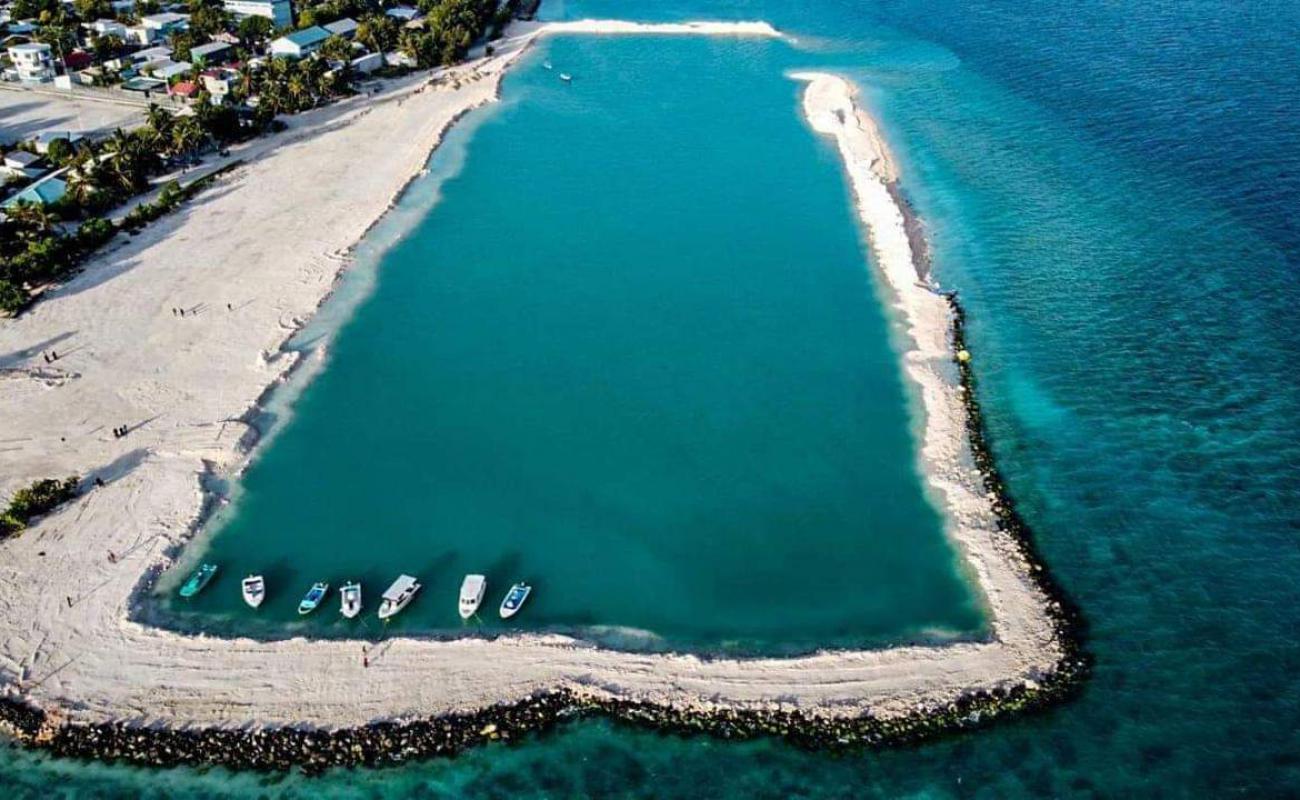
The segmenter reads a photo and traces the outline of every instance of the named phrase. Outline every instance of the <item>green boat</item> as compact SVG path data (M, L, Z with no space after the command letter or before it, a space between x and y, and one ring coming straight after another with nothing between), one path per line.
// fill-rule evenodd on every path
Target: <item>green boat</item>
M182 597L192 597L202 590L214 577L218 569L217 565L205 563L195 570L180 588L179 593Z

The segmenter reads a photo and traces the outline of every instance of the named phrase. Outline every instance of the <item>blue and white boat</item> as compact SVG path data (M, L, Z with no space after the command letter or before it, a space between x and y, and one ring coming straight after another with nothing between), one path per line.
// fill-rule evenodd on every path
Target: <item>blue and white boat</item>
M507 619L515 615L520 609L532 591L532 586L521 582L513 585L501 603L499 611L501 619Z
M329 584L325 582L317 582L311 588L300 603L298 609L299 615L304 615L310 613L316 609L325 597L328 591Z
M195 570L180 588L179 592L180 596L188 598L197 595L212 580L218 569L217 565L205 563Z

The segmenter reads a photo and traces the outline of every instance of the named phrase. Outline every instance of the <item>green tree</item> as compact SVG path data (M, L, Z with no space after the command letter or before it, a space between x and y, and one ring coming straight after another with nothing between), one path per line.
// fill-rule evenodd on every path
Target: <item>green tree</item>
M15 313L21 309L28 299L27 293L9 279L0 278L0 310L10 313ZM15 531L6 530L8 523L17 521L7 514L0 514L0 538ZM15 530L21 530L20 523Z
M172 129L172 152L183 157L190 158L206 141L207 135L194 116L178 117Z
M250 48L257 48L269 38L273 30L272 21L262 16L248 16L238 22L237 34L244 45Z
M112 19L114 12L110 0L73 0L73 7L77 15L81 20L89 22L101 19Z
M38 18L44 13L53 14L58 11L58 0L14 0L10 12L13 20L24 20Z
M368 16L360 21L356 33L356 39L372 51L377 52L388 52L396 46L398 37L399 27L395 20L381 13Z
M64 480L46 479L34 482L31 486L18 490L10 502L7 514L25 524L33 517L47 513L76 495L76 489L80 479L76 476L70 476Z
M60 166L66 165L70 161L74 155L74 149L67 139L59 138L50 142L45 155L48 160L53 163Z
M150 104L146 117L147 135L154 147L161 150L165 150L172 139L172 129L175 124L176 118L169 112L156 104Z
M126 44L121 38L114 34L108 34L95 38L93 46L96 59L101 62L117 58L126 51Z
M189 61L191 48L197 43L195 35L192 31L186 30L177 30L172 33L169 39L169 44L173 51L171 56L172 60L178 62L185 61Z
M77 42L74 26L58 21L42 25L37 31L35 37L37 41L51 45L56 56L60 57L76 48Z
M192 11L190 21L190 30L199 38L206 40L218 33L226 30L229 23L229 16L221 6L202 5Z
M328 38L322 43L319 51L322 57L328 60L347 62L351 60L352 48L351 43L342 37L336 35Z

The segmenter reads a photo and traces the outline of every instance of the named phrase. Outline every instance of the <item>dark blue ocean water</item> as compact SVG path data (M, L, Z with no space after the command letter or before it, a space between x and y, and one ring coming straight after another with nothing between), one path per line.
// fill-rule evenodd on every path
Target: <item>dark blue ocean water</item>
M804 753L770 741L737 744L663 736L590 721L527 742L392 771L339 773L320 780L177 770L164 773L57 762L25 753L0 754L0 782L25 795L249 796L254 794L483 797L654 796L803 797L1282 796L1300 793L1300 624L1300 383L1297 379L1300 228L1299 7L1295 3L1027 3L673 2L650 5L612 2L552 3L546 13L567 16L766 18L800 37L800 65L843 68L860 83L902 160L906 187L931 229L937 275L967 300L982 401L1004 471L1054 570L1088 615L1097 673L1079 700L1051 712L919 748L836 757Z

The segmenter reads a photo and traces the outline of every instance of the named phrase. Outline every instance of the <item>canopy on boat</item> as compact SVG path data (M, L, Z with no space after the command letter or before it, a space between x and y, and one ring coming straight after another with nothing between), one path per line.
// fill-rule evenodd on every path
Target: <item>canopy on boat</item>
M403 595L407 594L418 584L414 577L403 574L382 594L383 599L395 602L399 601Z

